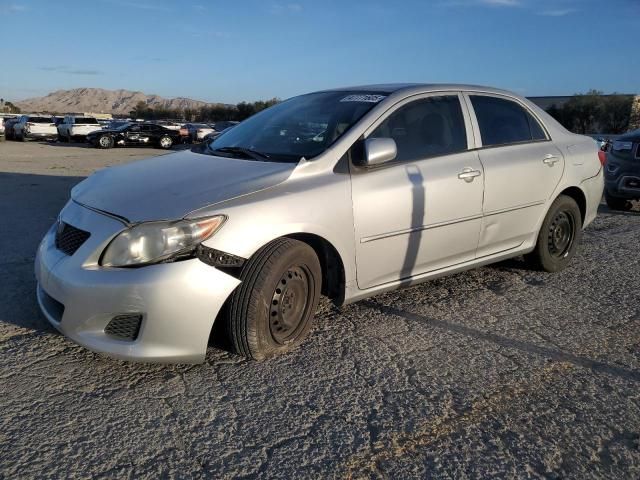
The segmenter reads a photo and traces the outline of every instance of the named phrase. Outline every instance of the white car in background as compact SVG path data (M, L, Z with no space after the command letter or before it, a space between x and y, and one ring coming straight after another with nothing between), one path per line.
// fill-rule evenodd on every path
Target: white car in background
M13 124L13 137L17 140L24 141L28 139L41 138L39 139L54 138L57 136L57 131L55 122L52 116L38 115L22 115L17 123Z
M57 127L57 135L59 140L70 142L74 140L74 138L80 138L84 139L91 132L102 129L102 125L98 121L98 120L92 117L67 115Z

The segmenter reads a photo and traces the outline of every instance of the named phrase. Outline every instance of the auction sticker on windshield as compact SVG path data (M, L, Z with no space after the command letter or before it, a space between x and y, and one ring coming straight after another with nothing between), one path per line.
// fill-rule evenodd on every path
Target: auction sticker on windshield
M340 100L340 102L359 102L374 103L378 103L387 97L384 95L362 94L353 94L348 96L347 96Z

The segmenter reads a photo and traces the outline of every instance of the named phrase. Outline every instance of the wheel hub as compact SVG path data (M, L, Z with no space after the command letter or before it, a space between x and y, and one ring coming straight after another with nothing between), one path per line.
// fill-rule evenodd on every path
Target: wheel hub
M294 267L287 270L281 277L273 294L270 307L270 329L272 337L277 343L284 344L294 338L302 326L302 320L306 312L310 293L308 275L302 267Z
M574 221L572 216L567 212L562 211L555 216L549 228L548 243L549 252L553 256L560 258L565 256L568 252L572 244L573 239Z

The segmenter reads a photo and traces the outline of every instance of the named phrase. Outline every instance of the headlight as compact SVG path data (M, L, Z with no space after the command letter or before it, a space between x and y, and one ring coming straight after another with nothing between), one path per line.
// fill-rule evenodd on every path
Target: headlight
M627 150L631 150L633 145L633 142L627 141L614 141L613 144L613 150L620 151Z
M187 254L194 250L200 243L213 235L222 225L227 218L222 215L212 217L172 222L154 222L142 223L122 232L111 241L103 253L100 262L101 266L117 267L136 266L159 262L177 255Z

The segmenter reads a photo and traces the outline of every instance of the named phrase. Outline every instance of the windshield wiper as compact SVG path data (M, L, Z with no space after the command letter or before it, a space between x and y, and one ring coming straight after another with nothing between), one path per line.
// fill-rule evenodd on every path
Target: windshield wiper
M228 153L234 155L241 154L245 157L251 158L255 160L262 161L266 161L270 160L270 155L249 148L239 147L233 147L229 146L210 150L214 153L217 152Z

